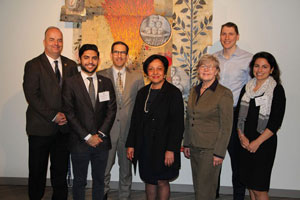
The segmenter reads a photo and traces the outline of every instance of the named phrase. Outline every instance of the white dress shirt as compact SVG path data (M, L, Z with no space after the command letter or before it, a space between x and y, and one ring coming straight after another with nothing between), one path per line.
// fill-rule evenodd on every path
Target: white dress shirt
M45 54L49 61L49 62L51 65L54 72L55 74L55 65L54 61L58 61L58 70L59 68L61 79L63 77L62 70L62 66L61 57L59 57L56 59L54 59L50 57L46 54Z

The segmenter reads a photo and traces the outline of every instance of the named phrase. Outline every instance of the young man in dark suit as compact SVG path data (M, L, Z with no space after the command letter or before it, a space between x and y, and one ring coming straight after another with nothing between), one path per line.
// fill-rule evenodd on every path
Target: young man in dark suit
M89 162L91 162L92 175L93 181L92 196L94 200L102 200L104 195L104 174L108 157L108 152L111 147L110 131L115 119L117 106L116 105L116 99L114 89L111 80L95 73L99 62L99 52L97 46L92 44L85 44L80 48L79 52L81 71L82 72L66 80L63 90L63 96L65 112L71 128L70 141L69 141L74 178L73 185L73 199L77 200L81 200L85 199L85 188L87 181L87 174Z
M28 106L26 114L26 128L29 144L29 171L28 192L30 200L39 200L43 198L45 187L48 162L49 155L51 163L50 169L51 175L51 182L53 190L52 199L59 200L67 200L67 185L66 178L68 167L69 152L67 148L68 129L65 115L62 111L62 106L61 87L64 79L78 73L77 68L77 64L73 61L61 55L63 47L63 36L61 31L56 27L50 27L45 31L44 46L44 53L26 63L25 67L23 87Z

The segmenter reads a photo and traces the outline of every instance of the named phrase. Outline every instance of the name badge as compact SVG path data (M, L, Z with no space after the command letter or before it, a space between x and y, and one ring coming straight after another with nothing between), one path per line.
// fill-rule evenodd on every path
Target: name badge
M267 103L268 97L266 96L263 96L255 98L255 102L256 106L266 105Z
M111 100L110 99L109 91L106 91L98 93L99 98L99 102L103 102Z

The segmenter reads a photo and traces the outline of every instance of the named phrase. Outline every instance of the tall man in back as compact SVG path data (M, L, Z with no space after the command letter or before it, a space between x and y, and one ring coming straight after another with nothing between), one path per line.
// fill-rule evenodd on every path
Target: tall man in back
M124 42L118 41L113 43L111 49L111 59L113 63L113 66L107 69L103 70L98 73L106 77L110 78L113 83L116 92L118 108L116 118L112 128L111 133L112 148L109 152L109 156L107 165L105 173L105 198L106 200L110 188L109 185L111 176L110 172L115 162L116 153L118 154L119 174L119 200L129 200L130 198L131 185L132 181L131 164L127 158L125 145L128 134L130 123L131 116L136 96L138 90L144 86L144 82L142 73L139 73L130 69L125 66L128 59L128 54L129 48Z
M85 187L87 183L87 178L88 166L90 162L93 182L92 189L92 200L102 200L104 195L104 175L108 156L108 152L111 147L110 132L112 126L115 119L117 108L114 89L111 80L100 75L96 75L96 70L100 61L98 47L93 44L84 44L79 50L79 55L81 68L81 72L74 76L66 79L63 91L64 108L71 128L70 141L69 141L74 178L73 185L73 200L85 200Z
M55 27L50 27L45 31L44 46L44 53L26 63L25 67L23 87L28 106L26 114L26 128L29 144L29 172L28 191L30 200L39 200L43 198L45 186L48 162L49 155L51 163L50 169L53 192L52 199L56 200L60 199L67 200L67 184L66 179L69 154L67 147L68 130L66 117L62 110L62 104L61 87L64 79L78 73L77 66L75 62L61 55L63 47L63 36L61 31Z
M239 33L237 25L231 22L229 22L222 25L220 35L220 41L224 49L213 54L220 60L220 83L231 90L233 94L234 100L234 110L235 110L242 87L251 79L249 73L250 69L249 64L252 58L252 54L239 48L236 43L239 39ZM233 125L232 132L230 140L228 147L228 151L231 159L232 175L232 180L234 195L233 193L234 200L243 200L245 195L245 187L239 180L238 164L239 162L238 155L239 157L239 150L241 146L239 141L236 127L237 119L235 114ZM219 193L217 190L217 195Z

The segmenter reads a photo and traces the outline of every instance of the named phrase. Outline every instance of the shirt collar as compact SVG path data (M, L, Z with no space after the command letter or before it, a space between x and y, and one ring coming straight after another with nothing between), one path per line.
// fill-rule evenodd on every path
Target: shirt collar
M208 89L207 87L207 90L210 90L214 92L215 91L218 84L218 80L216 79L211 85ZM200 90L202 86L203 82L202 82L198 85L197 85L195 89L198 94L200 94Z
M122 75L125 74L125 66L121 68L123 69L119 70L114 66L112 66L112 68L114 75L118 76L117 75L119 71Z
M81 70L81 72L80 72L83 79L84 80L85 80L89 77L92 77L94 81L94 78L96 81L97 77L96 73L95 73L91 76L88 75Z
M234 52L231 56L231 57L234 56L240 56L242 53L241 49L237 46L239 45L236 45L236 48ZM221 50L219 55L223 57L221 58L225 58L224 53L224 48L222 51Z
M45 53L45 54L49 61L52 66L53 63L55 63L53 62L57 60L60 65L61 63L61 57L60 56L56 59L54 59L49 56Z

